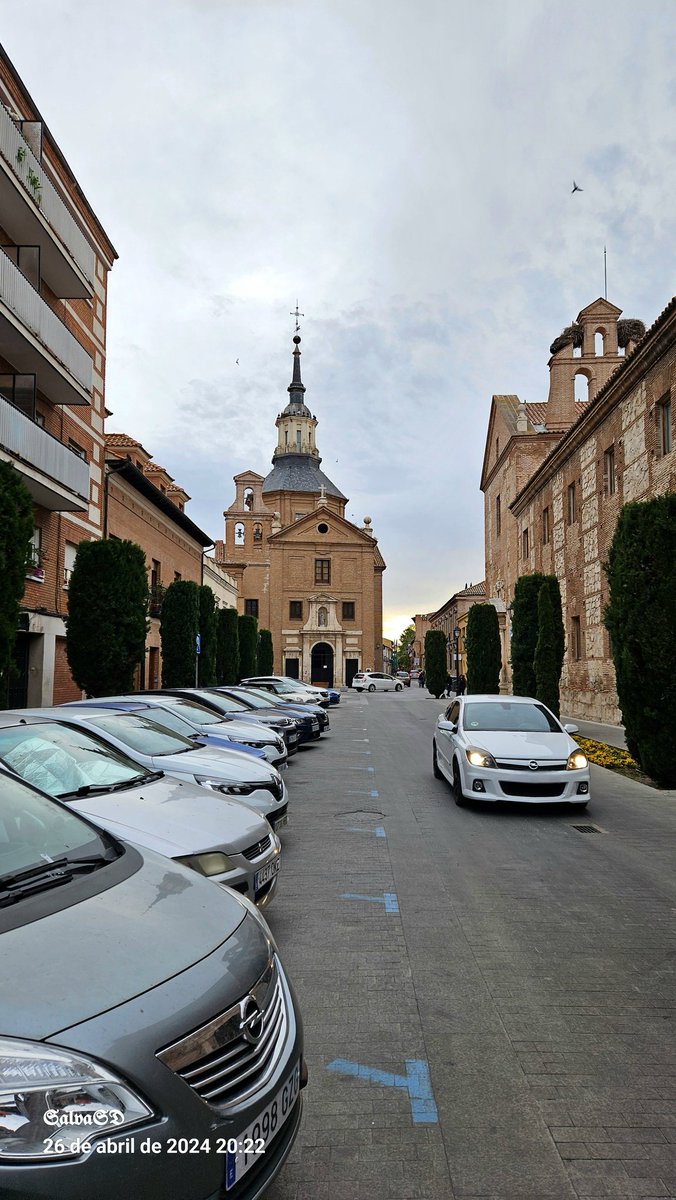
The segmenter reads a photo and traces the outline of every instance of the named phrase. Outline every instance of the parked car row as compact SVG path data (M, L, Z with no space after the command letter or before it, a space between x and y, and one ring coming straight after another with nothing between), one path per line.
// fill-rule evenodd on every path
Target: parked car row
M301 1014L262 912L275 897L282 854L281 832L288 821L289 794L280 771L303 742L316 741L328 728L328 698L294 681L294 703L254 680L250 688L185 689L102 698L49 708L0 713L0 928L3 956L0 998L0 1193L25 1198L41 1195L112 1200L122 1192L146 1200L180 1194L184 1200L254 1200L274 1177L291 1148L300 1122L305 1081Z

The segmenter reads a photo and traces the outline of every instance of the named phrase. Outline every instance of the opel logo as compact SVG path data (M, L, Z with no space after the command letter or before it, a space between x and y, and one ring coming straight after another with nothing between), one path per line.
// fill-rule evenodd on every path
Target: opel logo
M248 995L240 1004L240 1012L241 1016L240 1027L241 1033L248 1042L254 1045L258 1043L264 1031L264 1014L260 1009L253 995Z
M533 760L531 760L528 765L529 765L529 769L533 770L537 770L538 769L538 765L537 761Z

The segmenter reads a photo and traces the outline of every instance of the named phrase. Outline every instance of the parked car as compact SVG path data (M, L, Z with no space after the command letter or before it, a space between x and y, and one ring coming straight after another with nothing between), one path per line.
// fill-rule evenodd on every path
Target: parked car
M239 701L218 693L215 689L199 688L173 688L152 692L153 696L170 695L194 701L216 713L224 721L252 722L256 726L261 725L272 729L282 737L287 748L288 755L292 755L297 750L300 738L299 724L294 718L277 713L272 707L269 713L261 709L255 714Z
M280 841L265 818L240 801L148 770L104 741L95 730L71 726L52 717L0 712L0 761L10 770L105 828L115 836L126 838L190 867L218 883L231 886L262 907L270 903L275 893L280 861Z
M142 713L83 706L79 707L59 706L52 709L20 710L36 716L48 715L71 726L82 727L95 734L142 766L151 771L159 770L172 777L207 788L222 795L233 796L260 814L278 831L287 824L288 794L280 773L270 764L251 760L234 751L223 748L197 746L190 738L174 732Z
M316 704L309 702L293 702L261 687L240 685L236 687L219 687L215 690L258 708L271 708L280 710L302 722L302 728L308 730L313 738L317 738L331 726L328 711Z
M361 671L356 673L352 681L351 687L360 692L365 690L369 692L393 690L399 692L403 690L403 682L395 676L380 672L370 671Z
M477 694L455 698L438 719L433 739L433 770L437 778L444 778L451 784L456 803L460 805L470 798L483 801L562 802L583 810L590 799L590 773L587 758L570 735L578 731L575 725L563 725L541 702L530 697Z
M337 688L327 688L326 690L328 693L329 698L329 702L331 706L339 705L341 700L341 691Z
M146 848L132 846L0 767L0 1195L22 1200L51 1196L66 1200L158 1200L174 1196L194 1200L226 1194L233 1200L249 1200L263 1191L281 1168L299 1129L306 1078L301 1020L294 994L265 921L249 901Z
M396 672L396 678L400 680L404 686L410 687L411 683L411 675L408 671L404 670L400 670Z
M278 768L286 763L288 755L282 737L261 726L257 730L249 723L225 723L214 713L190 701L164 695L157 697L132 694L128 696L91 699L69 703L66 707L92 707L109 708L130 711L144 711L158 723L201 744L240 752L269 762Z
M240 681L242 686L252 686L261 687L275 692L281 697L292 701L296 700L302 702L306 700L317 703L326 708L330 703L328 691L289 677L271 675L267 676L250 677Z

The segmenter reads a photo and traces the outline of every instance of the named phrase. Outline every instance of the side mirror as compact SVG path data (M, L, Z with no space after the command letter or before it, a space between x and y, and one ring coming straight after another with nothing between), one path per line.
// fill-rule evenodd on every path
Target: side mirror
M453 722L442 719L438 721L437 727L440 729L450 733L457 733L457 726Z
M578 726L574 724L570 723L564 725L564 731L571 735L579 732Z

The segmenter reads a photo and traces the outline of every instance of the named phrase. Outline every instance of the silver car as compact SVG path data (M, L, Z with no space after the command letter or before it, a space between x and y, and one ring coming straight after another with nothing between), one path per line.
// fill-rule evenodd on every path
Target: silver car
M267 924L250 902L153 852L122 841L0 768L0 1195L20 1200L59 1196L59 1200L165 1200L174 1196L186 1200L252 1200L266 1189L289 1153L300 1124L306 1071L299 1009Z
M224 885L230 886L263 908L274 898L280 863L280 840L265 819L239 801L212 794L208 790L151 772L108 744L92 729L76 728L50 718L0 713L0 762L21 777L79 811L113 833L173 859Z

